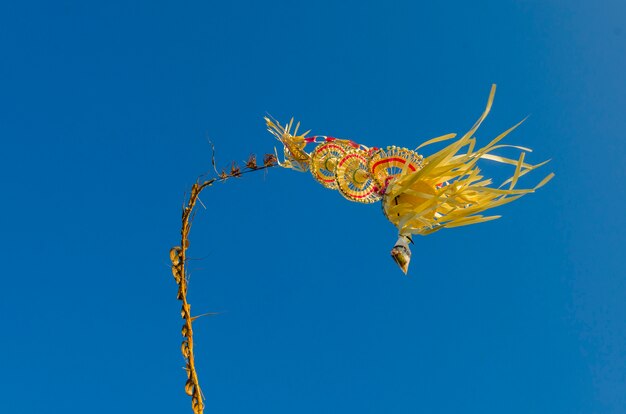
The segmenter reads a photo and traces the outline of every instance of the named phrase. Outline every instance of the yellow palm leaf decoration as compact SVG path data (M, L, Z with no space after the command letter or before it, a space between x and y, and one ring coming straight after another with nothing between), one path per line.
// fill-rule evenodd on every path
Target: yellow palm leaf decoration
M426 235L442 229L475 224L495 219L501 216L483 216L483 212L510 202L536 190L546 184L555 174L550 173L534 188L520 189L516 187L519 178L548 162L532 165L525 162L526 148L500 144L501 140L522 123L521 122L499 135L484 147L476 149L476 140L473 136L490 111L493 102L496 86L492 85L486 109L472 128L460 138L455 140L457 134L451 134L432 139L422 144L414 151L405 148L389 147L385 149L369 148L351 141L325 136L315 136L297 135L298 124L292 136L291 131L293 120L283 127L276 121L265 118L269 130L284 146L284 161L279 165L301 171L310 170L316 180L329 189L336 189L349 200L364 203L371 203L381 200L383 211L388 220L398 228L399 238L391 252L392 256L403 272L407 273L411 255L409 245L412 241L412 235ZM477 164L481 158L515 166L514 174L497 187L493 187L491 179L483 177ZM453 140L448 146L425 158L416 151L431 144ZM494 155L493 151L505 147L512 147L520 150L520 156L516 160ZM310 154L305 151L306 144L318 144Z

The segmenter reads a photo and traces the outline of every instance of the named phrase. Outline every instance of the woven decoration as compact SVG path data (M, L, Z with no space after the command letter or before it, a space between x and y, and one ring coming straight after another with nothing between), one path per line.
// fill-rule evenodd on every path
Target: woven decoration
M341 158L345 156L350 147L348 147L340 141L331 141L319 144L311 154L310 171L314 178L325 187L331 189L337 189L337 183L335 177L336 168Z
M368 167L374 180L383 193L390 181L397 176L418 171L422 166L423 157L415 152L407 149L394 146L390 146L385 149L380 149L374 152L370 157Z
M459 138L454 134L449 134L426 141L414 151L393 146L384 149L368 148L352 141L322 136L305 137L306 133L297 136L297 128L291 133L293 121L283 126L266 118L268 128L284 146L284 161L278 165L303 171L310 169L315 179L327 188L338 189L345 198L355 202L372 203L382 199L383 212L387 218L398 230L399 238L391 253L398 266L406 273L411 255L409 244L415 234L426 235L442 229L479 223L495 219L500 216L482 216L484 212L512 201L533 192L547 183L555 174L549 174L535 186L530 188L518 188L517 183L521 177L547 163L531 164L525 163L525 154L531 151L526 148L500 144L501 140L518 126L518 124L498 136L482 148L478 147L474 134L491 109L495 92L493 84L484 113L469 131ZM498 186L494 186L492 180L483 176L477 164L482 159L515 166L514 174ZM448 146L424 158L416 152L427 145L451 140ZM521 151L519 158L513 159L495 155L493 151L509 146ZM305 146L311 143L320 143L310 155L305 150Z
M364 203L372 203L380 200L381 196L378 193L378 189L368 170L368 163L367 152L360 150L349 150L346 154L338 163L335 176L339 191L349 200Z

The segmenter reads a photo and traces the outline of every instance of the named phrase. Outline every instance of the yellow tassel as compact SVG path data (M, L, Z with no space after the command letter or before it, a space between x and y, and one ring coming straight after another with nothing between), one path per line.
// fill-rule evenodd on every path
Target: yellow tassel
M485 147L475 150L476 139L472 137L489 112L496 92L493 84L485 111L471 129L459 139L424 160L424 167L418 171L402 175L390 183L382 201L385 214L392 223L397 226L401 234L429 234L446 227L455 227L479 223L499 218L499 216L483 217L480 213L515 200L526 194L531 193L547 183L555 174L549 174L535 188L525 189L516 189L515 187L520 177L548 162L532 165L525 163L525 151L515 160L490 154L497 148L511 147L530 152L527 148L496 144L522 123L516 124L495 138ZM487 159L515 166L515 173L498 188L489 187L491 179L483 179L476 164L481 159ZM426 142L418 148L454 138L455 134L449 134ZM501 189L508 184L508 189Z

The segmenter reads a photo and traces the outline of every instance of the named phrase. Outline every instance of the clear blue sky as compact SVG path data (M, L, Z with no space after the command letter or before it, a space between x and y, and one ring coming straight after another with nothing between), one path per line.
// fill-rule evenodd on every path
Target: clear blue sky
M168 249L177 243L183 195L198 175L210 170L209 138L215 143L219 165L273 150L275 143L261 120L267 111L282 121L294 116L315 133L349 138L370 146L414 146L437 135L467 130L482 112L491 83L499 84L493 111L477 135L481 144L526 116L531 116L506 142L532 147L529 162L553 159L543 173L554 171L558 176L541 191L500 209L501 220L415 239L410 277L404 277L387 255L396 235L377 205L354 204L317 184L309 175L277 168L212 188L201 198L208 209L199 211L191 237L192 274L189 296L194 313L220 311L221 316L197 320L197 365L210 413L521 413L626 413L626 325L625 210L626 6L620 1L368 2L52 2L23 1L0 4L0 116L2 204L0 249L3 264L0 308L0 413L191 412L183 384L179 306L168 263ZM500 165L484 165L494 175L511 172ZM531 186L543 176L541 172L523 182Z

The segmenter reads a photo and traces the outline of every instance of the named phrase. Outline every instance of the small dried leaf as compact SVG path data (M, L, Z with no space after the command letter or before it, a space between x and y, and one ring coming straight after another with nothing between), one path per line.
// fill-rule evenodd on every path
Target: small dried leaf
M194 392L195 386L192 380L190 379L186 382L185 387L185 392L188 394L186 395L192 396Z
M187 324L184 324L181 331L183 337L184 337L188 338L191 331Z
M231 167L230 176L235 177L240 177L241 175L241 171L239 166L237 166L235 162L233 162Z
M181 351L182 355L186 358L189 358L190 354L189 342L186 340L184 340L181 345Z
M246 162L246 167L250 169L256 169L258 168L256 160L256 155L252 153Z
M172 274L177 283L180 283L182 271L181 273L181 269L182 270L179 266L175 265L173 265L172 268Z
M170 253L170 259L172 263L172 264L177 265L180 261L180 254L181 248L178 246L174 246L176 247L171 248Z
M264 157L264 165L265 167L269 167L275 165L277 161L277 159L275 155L273 154L265 154Z
M183 304L181 308L181 317L185 319L189 317L190 317L190 306L188 303L187 305Z
M198 398L194 396L192 399L192 408L194 411L194 413L201 413L203 408L203 404Z

